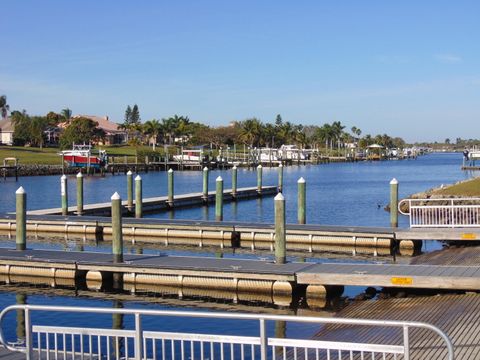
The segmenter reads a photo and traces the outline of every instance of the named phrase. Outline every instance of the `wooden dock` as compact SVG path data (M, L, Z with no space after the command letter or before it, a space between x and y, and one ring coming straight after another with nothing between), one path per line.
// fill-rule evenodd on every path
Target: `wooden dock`
M355 302L336 314L337 317L425 322L433 325L444 331L452 341L455 351L455 360L471 360L479 358L480 350L480 294L466 294L460 295L425 296L412 298L376 300ZM386 343L396 345L402 344L403 339L403 332L390 328L383 328L374 330L370 327L354 327L338 325L327 325L314 336L314 340L335 341L351 341L351 339L364 343ZM446 349L438 338L434 337L426 330L411 330L410 336L412 353L410 359L446 359Z

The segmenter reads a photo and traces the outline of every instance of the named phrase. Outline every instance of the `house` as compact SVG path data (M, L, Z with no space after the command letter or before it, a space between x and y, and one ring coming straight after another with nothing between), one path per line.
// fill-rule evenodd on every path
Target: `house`
M108 116L101 117L92 115L76 115L71 118L73 119L82 117L90 119L98 123L98 127L104 131L106 135L104 145L121 144L126 142L127 136L126 131L120 129L120 125L114 122L110 121Z
M0 120L0 145L13 145L13 139L14 127L12 122L10 118L6 117L8 118Z

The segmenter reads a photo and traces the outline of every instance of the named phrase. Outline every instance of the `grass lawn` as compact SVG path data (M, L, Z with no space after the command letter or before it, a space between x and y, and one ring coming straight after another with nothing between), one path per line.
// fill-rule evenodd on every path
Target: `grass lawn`
M480 197L480 177L478 177L473 179L462 182L454 185L448 186L442 189L437 189L432 193L436 194L448 196L474 197Z
M20 165L29 165L33 164L46 165L61 165L61 156L58 155L59 149L57 148L43 148L43 149L32 147L8 146L0 146L0 165L3 165L3 159L7 157L14 157L18 159ZM117 156L123 156L134 157L136 152L135 146L103 146L100 148L106 150L108 155ZM151 149L146 146L139 146L138 151Z

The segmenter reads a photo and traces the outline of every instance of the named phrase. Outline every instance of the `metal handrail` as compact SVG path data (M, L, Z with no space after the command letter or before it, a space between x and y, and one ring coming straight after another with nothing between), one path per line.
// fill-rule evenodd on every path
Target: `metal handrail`
M480 206L480 197L474 197L470 198L439 198L433 199L435 198L415 199L402 199L398 204L398 210L401 214L406 215L410 214L407 212L403 212L401 209L403 203L408 203L409 210L413 206L424 207L431 206L433 205L421 205L422 203L429 202L438 202L443 201L443 202L447 201L451 204L447 205L438 205L441 206L464 206L462 205L455 205L456 202L460 202L465 201L473 202L478 201ZM416 202L420 204L417 205L413 204ZM475 205L465 205L468 206L477 206Z
M72 312L81 313L114 314L133 315L135 319L135 359L141 360L143 352L142 348L144 337L141 321L141 316L159 316L221 319L244 320L252 320L259 321L260 329L261 359L266 360L268 343L265 321L285 321L306 323L354 325L388 327L395 327L403 329L404 359L409 360L409 328L421 328L433 331L444 340L448 353L448 360L454 360L454 352L452 343L448 336L440 329L430 324L421 322L380 320L335 318L300 317L283 315L246 314L230 313L202 312L156 310L82 307L31 305L11 305L2 310L0 314L0 342L7 350L24 352L27 359L32 359L32 353L33 349L31 315L31 311ZM15 310L23 310L25 314L25 323L26 335L25 348L21 349L13 347L7 342L3 332L2 322L7 313Z

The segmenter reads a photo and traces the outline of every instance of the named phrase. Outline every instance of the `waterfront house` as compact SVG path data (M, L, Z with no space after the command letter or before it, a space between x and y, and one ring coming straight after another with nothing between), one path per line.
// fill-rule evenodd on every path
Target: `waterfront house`
M0 120L0 145L13 145L13 139L14 127L12 122L10 118L8 117L5 119Z
M102 145L122 144L126 142L127 136L127 131L121 130L120 125L110 120L108 116L103 116L103 117L92 115L76 115L72 117L72 119L81 118L79 117L87 118L98 123L98 127L104 131L106 135L104 142L99 145ZM58 125L61 126L66 127L66 123Z

